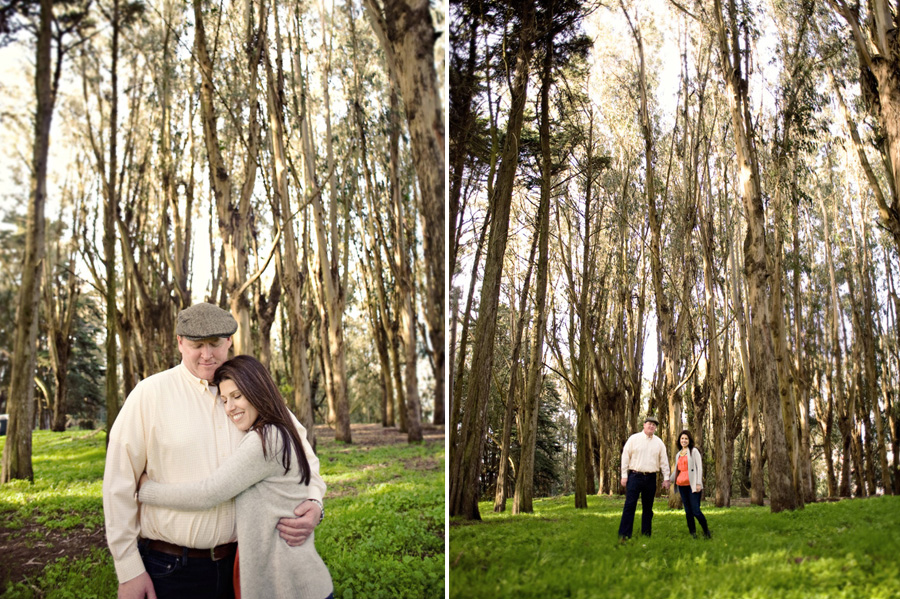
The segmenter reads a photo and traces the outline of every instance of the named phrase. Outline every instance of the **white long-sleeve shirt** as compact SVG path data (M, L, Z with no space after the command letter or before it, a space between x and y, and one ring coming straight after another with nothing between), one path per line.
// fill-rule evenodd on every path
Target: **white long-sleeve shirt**
M204 511L185 511L147 505L139 508L136 498L137 481L145 470L152 480L164 483L194 482L209 477L236 450L244 435L225 415L223 403L217 398L217 389L192 374L183 363L175 367L141 381L128 397L110 432L103 486L103 500L107 539L119 581L125 582L143 573L145 569L137 547L138 537L161 540L182 546L203 549L235 541L236 535L234 500L229 500ZM322 500L326 486L319 473L319 461L310 450L308 454L311 473L309 497ZM305 429L297 422L303 443L307 446Z
M665 446L661 439L655 435L648 437L643 431L630 436L623 448L621 463L621 475L623 479L628 477L628 471L633 470L641 472L661 472L664 480L669 480L670 470Z

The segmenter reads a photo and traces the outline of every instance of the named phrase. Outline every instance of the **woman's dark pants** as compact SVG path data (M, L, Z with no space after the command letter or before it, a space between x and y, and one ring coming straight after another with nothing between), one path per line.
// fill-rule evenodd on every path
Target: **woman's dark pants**
M689 531L692 535L696 535L696 529L694 521L695 517L699 521L705 535L709 536L709 531L706 518L702 513L700 509L700 492L691 492L690 485L677 485L682 498L682 502L684 507Z
M631 538L633 530L634 518L639 496L642 503L642 510L641 533L650 537L652 530L653 506L656 489L656 473L642 473L631 470L627 479L625 504L621 520L618 534L620 538Z
M148 573L152 580L158 599L234 599L233 574L235 555L216 561L209 558L190 558L186 556L176 556L144 548L139 546L140 552Z

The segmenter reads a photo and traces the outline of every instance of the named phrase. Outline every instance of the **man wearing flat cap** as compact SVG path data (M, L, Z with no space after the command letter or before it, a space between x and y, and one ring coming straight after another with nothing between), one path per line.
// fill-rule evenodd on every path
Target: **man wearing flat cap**
M182 361L179 365L141 381L128 396L110 432L103 486L103 498L107 539L119 582L118 599L234 599L233 574L236 544L235 508L233 499L206 511L182 511L136 503L137 482L145 471L152 480L164 483L194 482L208 477L236 450L244 433L229 422L215 386L209 385L218 367L227 361L237 323L229 312L209 303L199 303L178 313L176 335ZM309 454L311 498L296 508L297 518L283 518L277 527L289 545L301 545L319 522L325 485L319 473L319 461ZM306 430L296 423L305 444Z
M636 508L639 496L642 503L642 512L641 533L649 537L652 531L653 503L655 497L657 472L662 472L664 489L668 489L670 469L665 446L661 439L654 434L659 424L656 416L648 415L645 419L642 432L631 435L624 445L621 460L621 485L626 488L626 498L618 534L620 541L631 539Z

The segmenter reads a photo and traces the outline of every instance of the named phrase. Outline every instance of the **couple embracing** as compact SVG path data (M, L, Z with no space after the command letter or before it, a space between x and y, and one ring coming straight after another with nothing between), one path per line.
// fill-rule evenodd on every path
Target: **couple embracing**
M331 575L314 546L314 530L322 519L325 484L319 473L319 464L302 426L289 411L269 371L251 355L228 358L237 323L228 311L204 302L180 311L175 331L182 360L180 365L142 380L129 395L110 432L103 486L103 497L107 539L119 582L118 599L329 599L333 594Z

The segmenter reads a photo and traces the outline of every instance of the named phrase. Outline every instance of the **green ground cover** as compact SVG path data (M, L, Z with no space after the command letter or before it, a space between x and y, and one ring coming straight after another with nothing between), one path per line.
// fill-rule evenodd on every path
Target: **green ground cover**
M318 451L321 472L329 487L326 497L326 520L316 531L316 546L334 578L336 599L401 597L412 599L444 597L444 438L413 446L403 443L373 447L343 444L320 438ZM117 584L111 560L103 542L102 486L105 434L99 431L69 431L62 434L36 430L33 439L34 484L18 481L0 486L0 528L6 571L21 572L21 568L9 565L10 558L32 563L26 580L0 580L3 599L86 599L115 597ZM0 437L0 453L6 438Z
M772 514L768 507L715 508L704 502L702 507L715 537L711 540L689 538L683 510L669 510L663 500L655 502L652 538L637 536L621 546L616 537L624 499L590 496L587 509L575 510L572 497L537 500L533 515L494 514L490 503L479 505L484 522L472 524L451 520L449 552L451 597L570 597L575 598L614 597L618 599L695 598L735 599L740 598L779 599L844 598L888 599L900 597L900 497L882 497L810 504L800 511ZM635 531L640 531L640 506L635 521Z

